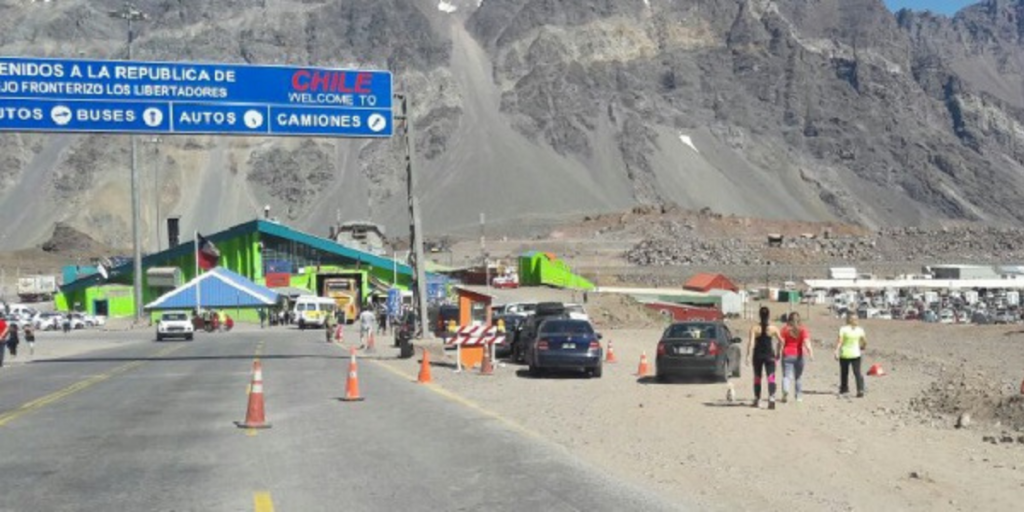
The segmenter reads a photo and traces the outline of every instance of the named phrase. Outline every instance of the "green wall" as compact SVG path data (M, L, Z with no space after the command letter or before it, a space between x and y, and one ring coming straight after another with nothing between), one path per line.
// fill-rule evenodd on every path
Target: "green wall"
M519 262L519 277L521 285L532 286L549 286L568 289L591 290L595 285L581 276L574 274L568 264L557 258L551 259L544 253L537 252L530 256L521 256Z

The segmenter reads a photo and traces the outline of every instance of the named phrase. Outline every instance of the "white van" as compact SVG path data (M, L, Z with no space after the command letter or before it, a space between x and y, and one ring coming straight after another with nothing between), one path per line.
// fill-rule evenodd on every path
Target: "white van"
M293 310L295 321L300 329L305 329L310 327L319 328L324 327L325 321L328 315L333 315L337 309L337 305L334 299L330 298L321 297L311 296L300 296L297 300Z
M565 307L566 311L571 319L577 320L581 320L589 322L590 318L588 314L583 305L579 304L566 304Z

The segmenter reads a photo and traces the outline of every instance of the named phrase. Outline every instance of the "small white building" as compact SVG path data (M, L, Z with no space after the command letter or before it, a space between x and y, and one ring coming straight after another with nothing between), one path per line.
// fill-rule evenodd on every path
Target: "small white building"
M857 269L853 267L833 267L829 269L829 279L840 280L855 280L858 276Z

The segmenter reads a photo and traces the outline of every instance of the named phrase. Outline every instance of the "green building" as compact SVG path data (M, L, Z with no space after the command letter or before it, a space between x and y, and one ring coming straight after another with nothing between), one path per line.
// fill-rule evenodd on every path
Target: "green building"
M392 286L407 290L414 279L411 267L387 258L350 248L329 239L308 234L268 220L256 219L213 234L204 234L220 251L219 264L259 284L272 288L289 288L323 296L325 279L342 276L354 280L364 302L374 293L384 293ZM129 317L135 314L132 288L133 276L132 262L127 262L107 270L106 275L95 273L64 284L55 299L57 309L62 311L75 310L111 317ZM195 242L191 241L163 251L143 257L143 304L149 303L178 286L196 277ZM255 312L249 312L241 320L255 319Z
M551 253L535 251L531 251L519 256L519 283L524 286L548 286L567 289L591 290L595 287L591 282L581 276L574 274L568 264Z

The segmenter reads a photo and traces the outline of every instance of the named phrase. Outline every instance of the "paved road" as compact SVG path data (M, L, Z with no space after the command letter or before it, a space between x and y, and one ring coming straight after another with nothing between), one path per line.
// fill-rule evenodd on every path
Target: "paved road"
M150 342L142 339L115 348L0 370L0 511L75 511L88 510L205 511L546 510L666 510L671 508L644 491L617 483L574 459L561 448L511 428L364 359L358 368L365 402L341 404L348 358L341 348L323 343L319 334L267 330L201 336L194 342ZM237 429L232 422L243 419L252 360L261 351L268 416L274 428L255 432Z

